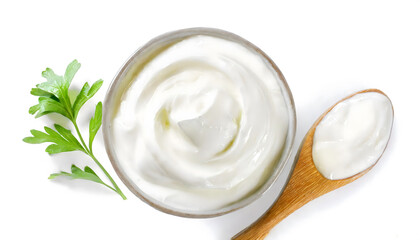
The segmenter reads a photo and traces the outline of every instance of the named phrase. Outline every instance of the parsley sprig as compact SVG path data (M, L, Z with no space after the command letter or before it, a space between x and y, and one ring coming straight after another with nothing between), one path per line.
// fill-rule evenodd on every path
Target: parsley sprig
M76 59L67 66L64 76L60 76L54 73L52 69L48 68L41 74L47 81L39 84L31 90L31 94L38 97L38 104L30 107L29 112L37 118L52 113L58 113L71 121L77 134L78 140L70 130L58 124L54 124L55 130L48 127L44 127L45 132L34 130L30 131L33 136L22 139L24 142L32 144L46 143L47 142L52 143L46 148L46 152L50 154L73 151L81 151L88 155L98 166L103 172L112 184L111 186L102 181L99 177L90 167L86 166L83 170L73 164L70 172L62 172L51 174L49 179L53 179L59 176L67 176L73 179L82 179L100 183L116 192L124 199L126 198L111 176L93 154L92 143L102 123L102 104L100 101L96 106L95 112L89 123L89 141L87 146L82 136L76 121L79 112L82 107L89 99L93 97L103 84L103 80L98 80L91 86L86 82L74 101L71 101L69 95L69 88L73 78L81 65Z

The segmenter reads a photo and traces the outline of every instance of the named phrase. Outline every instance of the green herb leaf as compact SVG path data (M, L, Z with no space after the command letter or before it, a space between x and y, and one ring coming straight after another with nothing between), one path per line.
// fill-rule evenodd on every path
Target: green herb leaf
M65 172L62 171L58 173L54 173L49 176L49 179L53 179L60 176L65 176L70 177L73 179L81 179L96 182L104 185L108 187L110 187L108 185L104 183L90 167L86 166L83 172L83 170L72 164L71 169L71 173Z
M99 90L103 83L103 80L101 79L97 81L92 85L92 86L89 91L87 95L88 95L89 99L95 95L98 90Z
M67 90L68 89L71 83L74 76L77 72L80 69L81 65L77 60L74 60L67 66L66 71L64 75L64 79L66 86Z
M55 129L60 133L62 137L64 137L70 144L71 142L73 146L77 146L79 150L84 148L83 147L79 142L71 132L71 131L65 128L60 125L56 124L54 124Z
M66 111L66 114L62 114L62 112L57 112L68 118L72 119L72 114L71 108L72 108L68 92L69 87L72 80L75 74L80 67L80 64L75 60L68 65L66 72L64 77L55 74L53 70L49 68L42 72L42 76L47 79L47 81L37 85L37 88L43 91L55 95L56 99L49 97L49 99L54 100L61 104L62 108ZM38 94L42 93L38 90L35 90L34 94ZM47 114L51 112L47 112L46 113L42 113L37 117ZM45 96L47 94L43 93L41 94ZM47 96L43 98L48 98Z
M32 114L38 113L34 116L37 118L50 113L57 113L62 115L70 119L71 119L71 116L65 107L59 102L51 98L47 97L39 97L39 104L33 106L29 109L29 113Z
M32 88L30 93L35 96L47 97L51 98L55 96L54 95L41 89L37 88ZM58 98L54 98L57 100L58 100Z
M68 86L65 82L62 76L60 76L56 75L52 69L48 68L46 70L42 72L42 76L47 79L47 81L37 85L37 88L52 94L56 96L60 100L67 94L65 93L68 88Z
M71 131L58 124L54 124L56 130L46 127L44 128L45 132L35 130L31 130L32 136L24 138L23 141L30 144L51 143L45 150L50 154L79 150L85 153L94 161L107 177L112 184L113 187L104 183L91 168L85 167L84 171L74 165L71 167L71 173L63 172L51 174L49 178L52 179L59 176L68 176L74 179L81 179L93 181L104 185L116 192L124 199L127 199L110 175L96 158L93 153L92 148L93 141L102 123L102 103L98 102L94 115L90 121L89 128L89 148L87 147L76 122L77 116L82 106L99 90L103 83L103 80L97 80L91 87L86 82L72 105L69 96L69 87L75 75L80 68L80 64L76 59L67 66L64 76L60 76L56 74L48 67L41 75L48 80L31 89L31 94L38 97L38 104L30 107L29 112L37 118L50 113L58 113L69 119L72 123L78 135L78 139L73 135Z
M29 110L29 113L32 115L34 115L38 110L39 112L40 106L38 103L37 105L31 106Z
M89 91L90 87L88 83L86 82L83 86L76 98L73 104L72 111L73 109L73 115L76 119L78 114L78 113L81 108L88 99L87 100L87 95Z
M88 83L85 83L80 92L76 98L74 103L73 106L73 115L76 119L81 108L89 99L93 97L95 93L99 90L103 83L103 80L98 80L90 87Z
M50 128L46 127L44 128L46 133L36 130L31 130L32 137L27 137L22 140L27 143L36 144L48 142L55 143L50 145L46 148L46 152L50 154L79 150L85 152L82 146L78 141L72 134L71 131L55 123L55 127L58 132L57 132Z
M47 153L51 154L55 154L64 152L68 152L78 150L80 150L72 146L63 144L50 144L45 150Z
M94 138L100 127L102 123L102 104L103 103L99 102L96 107L95 113L93 117L91 119L89 125L89 147L92 152L92 145Z

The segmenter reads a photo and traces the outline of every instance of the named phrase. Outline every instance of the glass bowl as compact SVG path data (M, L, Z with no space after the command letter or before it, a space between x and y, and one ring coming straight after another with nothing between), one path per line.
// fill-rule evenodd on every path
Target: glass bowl
M262 196L273 184L281 173L289 175L290 172L284 173L283 169L290 158L296 131L296 112L292 94L282 73L272 60L260 49L248 41L232 33L222 30L210 28L191 28L170 32L159 36L151 40L133 54L126 62L119 71L113 80L109 88L104 102L103 123L102 128L106 150L110 160L117 174L122 181L132 193L151 206L163 212L174 215L183 217L202 218L219 216L242 208L253 202ZM141 70L143 64L162 47L194 35L204 35L216 37L224 39L238 43L254 51L268 63L274 69L278 76L284 100L287 106L289 121L289 125L286 140L281 154L273 169L270 177L268 177L264 184L248 196L232 204L219 209L204 211L195 211L175 209L165 204L150 197L128 177L118 160L113 144L111 135L112 121L119 106L121 97L129 86L131 82ZM285 183L282 188L287 184Z

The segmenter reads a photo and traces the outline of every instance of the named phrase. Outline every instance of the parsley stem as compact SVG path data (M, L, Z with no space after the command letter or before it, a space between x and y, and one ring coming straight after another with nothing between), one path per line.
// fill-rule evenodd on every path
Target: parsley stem
M89 149L84 141L77 124L75 120L73 119L71 120L75 128L79 138L85 150L85 153L93 159L94 161L100 168L107 177L114 187L115 188L113 188L108 185L105 185L108 187L113 190L117 193L125 200L127 199L125 195L123 194L121 190L113 179L110 175L102 165L96 158L93 154L93 152Z
M75 128L79 138L85 150L85 153L89 155L90 153L89 148L88 150L87 146L84 141L79 129L77 124L75 120L73 119L71 119L72 122Z
M118 186L110 175L100 163L93 154L92 152L90 155L91 157L95 162L101 169L108 178L114 187L116 189L112 189L116 192L125 200L127 199L125 195L122 192Z

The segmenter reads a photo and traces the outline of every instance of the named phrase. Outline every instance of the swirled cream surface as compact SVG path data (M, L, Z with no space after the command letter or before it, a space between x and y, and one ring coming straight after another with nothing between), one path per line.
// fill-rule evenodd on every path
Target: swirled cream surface
M211 36L197 35L182 40L164 48L146 64L123 94L120 105L112 124L112 135L115 152L122 169L132 181L148 196L172 208L191 211L202 211L219 209L234 203L250 195L268 179L281 154L288 130L288 111L278 75L269 62L252 49L235 42Z
M384 151L390 136L393 122L393 110L392 105L388 97L380 93L374 92L369 92L357 94L337 104L320 122L316 128L313 143L312 154L314 163L319 172L325 177L332 180L343 179L353 176L367 169L377 162Z

